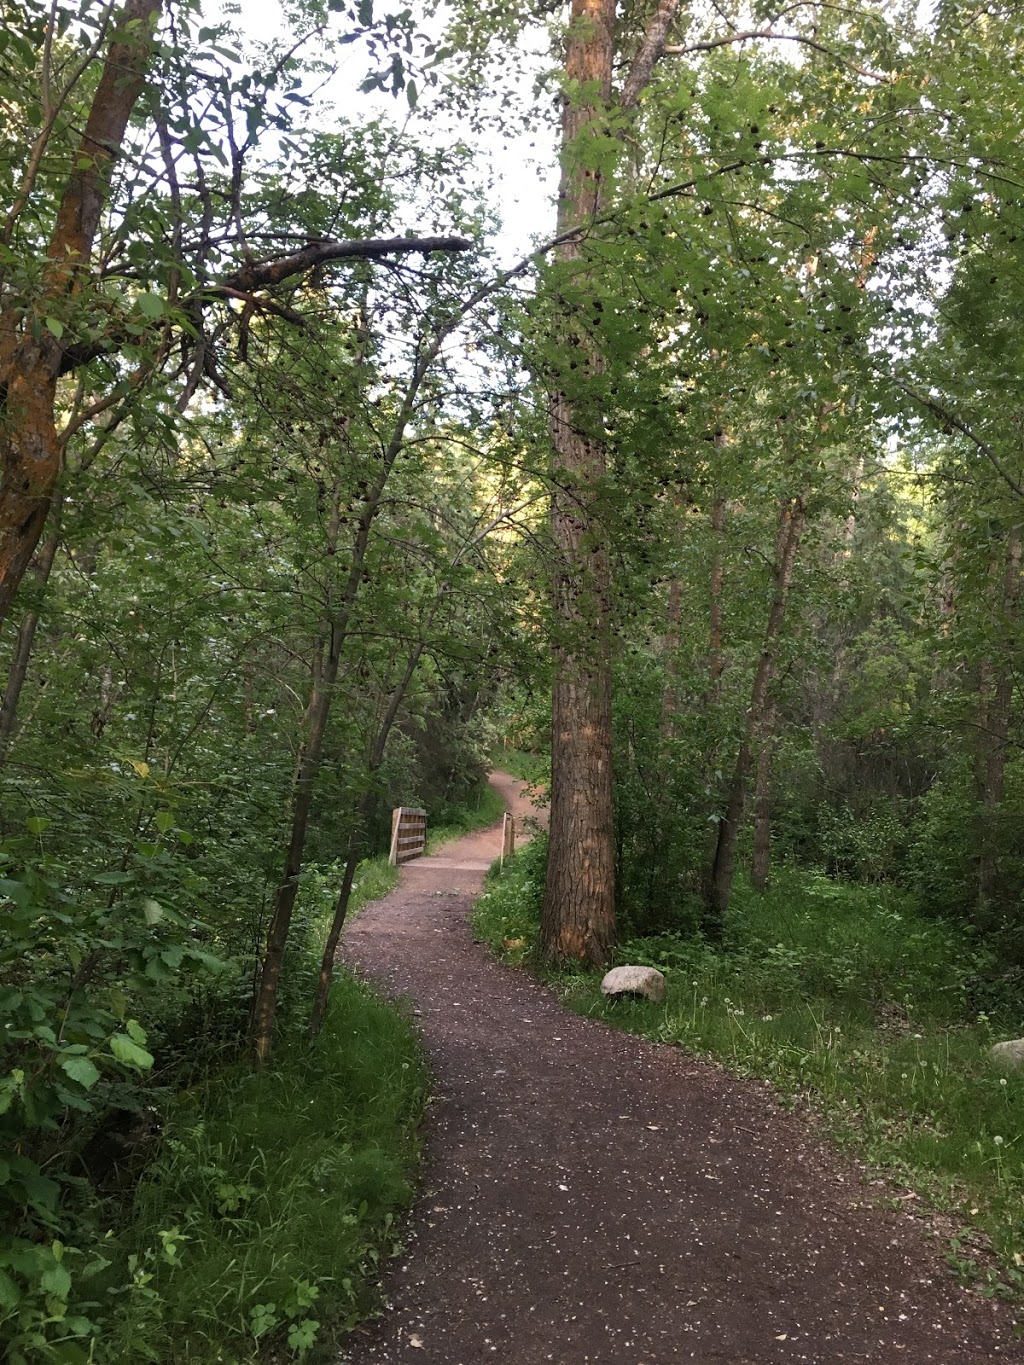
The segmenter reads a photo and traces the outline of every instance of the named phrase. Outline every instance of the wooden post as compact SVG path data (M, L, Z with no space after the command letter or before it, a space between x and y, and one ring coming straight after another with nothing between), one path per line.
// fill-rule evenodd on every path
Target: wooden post
M502 843L500 861L500 867L503 867L505 859L513 854L515 849L515 819L506 811L503 816Z

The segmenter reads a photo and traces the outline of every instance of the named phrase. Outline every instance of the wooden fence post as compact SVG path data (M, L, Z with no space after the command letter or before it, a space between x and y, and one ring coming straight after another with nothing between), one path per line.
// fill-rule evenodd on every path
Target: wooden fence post
M503 868L505 858L511 856L515 849L515 819L506 811L503 816L502 839L500 866Z

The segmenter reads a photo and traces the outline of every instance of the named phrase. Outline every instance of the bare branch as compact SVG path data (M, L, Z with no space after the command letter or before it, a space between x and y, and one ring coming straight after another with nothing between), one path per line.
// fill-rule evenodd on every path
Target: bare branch
M943 404L927 395L921 394L905 383L901 383L897 386L917 403L937 417L948 427L959 432L972 442L981 454L988 460L999 476L1018 497L1024 499L1024 487L1006 471L990 445L975 434L969 425L946 408Z
M805 45L836 59L858 74L880 83L890 83L895 78L856 65L839 52L816 39L809 36L769 29L740 31L716 38L685 45L664 47L665 55L682 55L711 50L728 45L754 40L786 41Z
M475 243L464 237L450 236L446 237L404 237L315 242L300 251L279 259L247 264L221 282L221 288L231 288L250 293L256 290L273 287L290 278L336 260L357 258L372 259L395 254L444 252L462 252L471 249Z
M651 21L639 50L634 59L622 91L619 102L622 108L629 109L636 104L640 94L649 82L655 65L663 53L674 50L665 47L668 29L678 9L679 0L660 0L658 9Z

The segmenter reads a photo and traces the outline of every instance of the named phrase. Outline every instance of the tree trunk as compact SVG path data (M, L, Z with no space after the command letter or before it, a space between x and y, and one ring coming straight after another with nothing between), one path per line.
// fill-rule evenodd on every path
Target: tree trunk
M771 843L772 786L774 751L774 732L776 707L770 699L766 709L764 729L759 739L757 755L753 804L753 846L751 866L751 881L755 890L763 894L767 889L770 875Z
M747 783L753 761L753 747L759 734L763 732L778 643L784 619L794 565L805 513L804 498L800 496L782 503L773 570L774 589L761 653L756 669L736 762L728 793L725 812L719 822L715 854L709 882L708 901L704 927L708 938L716 942L722 936L733 883L736 848L745 808Z
M347 916L355 873L360 859L363 840L363 828L370 815L372 795L369 791L362 803L350 840L343 877L330 929L325 942L309 1026L310 1037L315 1037L320 1032L327 1009L338 947ZM425 647L425 641L420 640L410 655L403 676L393 691L370 753L367 771L371 781L383 761L388 739L400 707Z
M541 947L544 958L553 963L582 959L603 966L615 941L614 829L613 825L611 671L611 565L608 547L594 510L607 469L604 443L586 432L586 422L564 392L552 396L550 414L553 471L552 526L557 555L553 597L556 638L552 714L552 762L549 859L541 916ZM572 0L564 70L568 87L562 114L562 168L558 221L559 233L592 223L605 208L605 189L600 173L587 168L579 150L611 103L617 0ZM633 108L660 55L679 0L661 0L629 71L618 105ZM583 374L600 374L603 360L581 327L574 335L570 318L562 336L570 365ZM558 259L564 266L581 259L581 239L573 237L559 248Z
M983 916L998 896L998 855L1000 839L999 821L1005 786L1005 767L1011 715L1014 678L1005 643L1002 649L982 662L979 692L979 738L978 769L981 824L977 890L978 910ZM1005 639L1016 620L1020 589L1022 542L1020 531L1015 529L1010 536L1002 585L1000 636Z
M14 732L18 708L40 619L40 609L36 606L27 611L20 625L9 670L8 679L0 709L0 766L4 765ZM39 593L43 593L47 586L61 538L59 523L52 527L41 548L34 568Z
M571 401L560 392L552 397L550 416L553 473L552 526L557 553L553 605L557 635L552 706L552 763L549 858L541 921L542 953L551 962L581 959L604 964L615 939L614 858L611 765L611 712L610 557L594 512L597 488L606 472L606 453L602 443L583 433ZM566 81L594 92L586 102L573 88L565 98L562 120L563 171L559 199L558 228L561 233L597 217L604 203L601 176L578 165L580 142L611 102L616 0L573 0L566 54ZM576 354L570 363L598 373L602 357L579 335L568 334L562 344ZM579 259L582 245L575 239L559 249L558 259L565 264Z
M352 562L327 635L317 652L306 715L305 738L297 763L291 801L289 841L283 871L268 932L253 1013L253 1041L256 1064L264 1065L270 1058L278 992L288 934L297 894L314 792L350 617L360 588L373 525L390 471L399 450L395 441L372 489L367 492L353 546ZM328 554L333 559L340 520L338 505L334 507L329 533ZM341 493L336 490L336 505Z
M44 327L37 336L21 329L20 310L12 306L0 316L0 482L0 625L5 620L17 587L28 567L45 524L60 473L62 449L55 418L57 384L66 356L61 342ZM56 216L39 294L33 299L32 316L65 318L68 301L80 291L91 257L94 239L108 194L110 166L121 147L133 109L141 93L152 50L152 30L163 0L128 0L116 20L117 32L124 37L111 43Z
M709 676L712 702L716 704L721 700L721 682L724 669L723 656L723 634L722 593L724 577L724 539L726 504L723 496L716 495L712 504L711 523L714 545L711 568L709 614Z

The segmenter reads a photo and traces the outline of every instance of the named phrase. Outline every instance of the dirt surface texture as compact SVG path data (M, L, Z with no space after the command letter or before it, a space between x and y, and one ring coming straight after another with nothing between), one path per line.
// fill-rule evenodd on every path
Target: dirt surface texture
M861 1181L760 1083L737 1079L672 1047L656 1045L566 1012L551 993L524 973L495 963L473 939L468 917L485 872L500 850L499 829L471 835L405 867L399 887L353 922L345 937L344 958L388 994L411 997L437 1083L427 1116L424 1185L412 1217L410 1242L385 1275L386 1312L351 1335L346 1359L353 1365L476 1365L493 1360L508 1365L659 1365L676 1361L713 1365L774 1365L779 1362L972 1365L993 1360L1024 1362L1010 1310L958 1288L916 1219L871 1205ZM515 779L496 773L491 780L516 814L530 812Z

